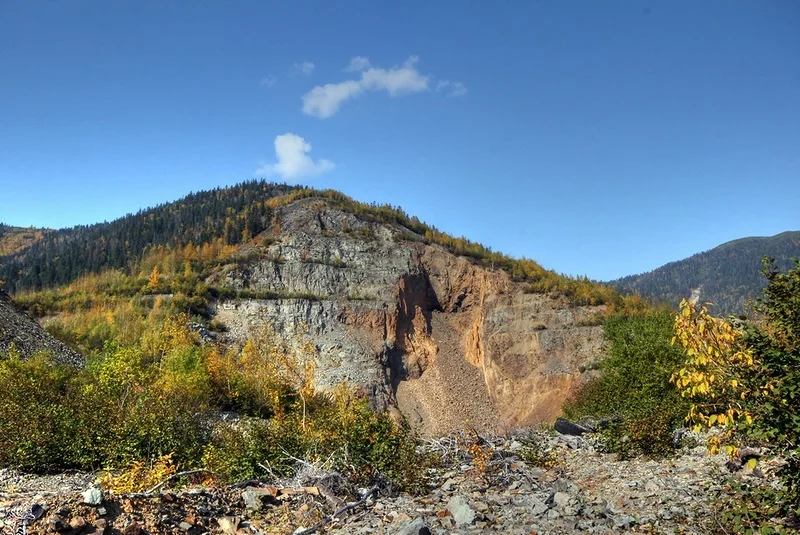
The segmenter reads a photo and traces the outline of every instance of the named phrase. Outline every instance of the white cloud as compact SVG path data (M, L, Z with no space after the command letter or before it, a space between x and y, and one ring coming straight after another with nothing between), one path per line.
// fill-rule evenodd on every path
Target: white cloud
M370 68L362 73L362 85L369 90L386 90L392 96L423 91L428 90L428 77L420 74L414 65L418 62L418 57L412 56L400 67L395 67L388 70L376 68Z
M362 93L364 89L359 81L352 80L334 84L327 84L323 86L317 86L303 96L303 113L321 118L327 118L335 114L343 102Z
M361 56L356 56L351 59L348 65L345 70L349 72L359 72L365 70L371 66L371 64L368 58Z
M285 133L276 137L274 143L277 162L272 164L264 164L255 171L256 175L270 177L277 176L288 182L293 182L305 178L312 178L335 168L335 164L328 160L319 160L315 161L307 154L312 150L312 146L301 137L293 133Z
M314 63L307 61L300 63L294 63L291 70L292 74L301 74L308 75L312 74L315 69Z
M464 84L460 82L452 82L447 80L443 80L437 83L436 91L439 92L446 91L448 97L458 97L466 95L468 91Z
M276 85L277 81L276 77L270 76L265 76L260 79L259 84L260 86L265 87L272 87Z
M429 77L421 74L416 67L418 60L417 56L412 56L402 65L387 69L370 67L367 58L353 58L348 67L361 66L362 70L360 79L328 84L321 86L317 86L303 96L303 113L321 118L327 118L335 114L339 109L342 103L367 91L385 91L392 97L429 90L428 83Z

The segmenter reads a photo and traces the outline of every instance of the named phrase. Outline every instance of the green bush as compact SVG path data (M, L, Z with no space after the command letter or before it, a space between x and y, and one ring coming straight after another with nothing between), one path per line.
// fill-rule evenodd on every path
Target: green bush
M761 324L751 324L746 328L744 342L757 356L760 366L755 372L764 384L771 384L775 387L762 397L754 398L752 409L754 424L748 431L750 437L771 445L786 461L779 474L786 489L781 501L783 513L800 520L800 261L795 260L795 268L782 273L775 269L771 259L765 259L763 273L769 282L763 297L757 302L756 309L763 319Z
M138 346L123 346L107 341L102 355L91 359L84 371L57 363L45 354L26 361L14 355L0 358L0 467L11 466L34 472L75 468L92 470L102 468L115 471L168 456L175 465L185 469L205 466L230 481L269 476L262 466L269 466L275 475L290 475L298 458L331 460L331 468L348 475L355 483L366 485L381 479L406 490L424 487L425 461L415 455L416 442L407 429L397 426L387 414L374 413L367 400L342 387L333 394L315 394L308 401L305 421L300 397L288 385L275 391L282 398L276 414L257 405L251 409L239 399L245 417L235 424L216 422L212 413L220 409L219 402L230 402L219 392L209 368L219 356L214 352L205 353L168 320L157 334L150 333ZM160 350L161 354L145 351L147 345Z
M526 437L515 437L522 444L522 448L517 452L520 458L531 467L550 468L557 466L558 462L558 455L547 447L547 441L534 433Z
M306 456L308 445L299 432L299 426L292 427L283 425L274 420L247 419L231 424L221 424L214 430L210 442L205 446L202 461L204 467L221 475L226 481L240 481L270 476L262 467L267 466L276 476L289 476L296 462L289 456L300 457Z
M781 524L776 523L775 519L786 513L787 496L783 489L776 489L770 486L749 484L745 482L730 481L719 501L718 505L721 512L718 520L725 533L775 535L785 535L796 534L798 530L789 528Z
M74 468L88 469L122 465L134 460L147 459L173 453L178 462L195 463L199 461L206 425L210 384L203 356L180 329L174 331L176 322L166 322L160 332L150 333L136 346L123 346L109 341L104 344L102 353L89 359L87 368L82 370L60 364L44 353L26 361L12 354L0 358L0 466L14 466L34 471ZM147 343L154 347L153 351L144 350Z
M418 491L425 485L425 469L431 460L416 455L416 442L407 430L394 424L388 415L374 412L365 399L354 396L351 392L340 389L334 396L318 395L311 403L305 431L301 424L298 410L287 416L268 419L247 419L231 424L224 424L217 427L203 455L203 465L230 481L267 477L266 466L277 476L290 476L299 459L315 462L329 461L328 468L344 474L355 484L368 485L378 480L387 481L399 488Z
M74 456L73 445L74 435L81 430L80 404L63 402L76 398L75 374L69 367L57 364L46 355L38 355L28 361L22 361L17 355L0 357L0 465L14 465L27 470L46 470L51 468L72 466Z
M366 484L377 479L387 480L401 488L409 490L418 490L424 487L424 470L433 461L429 458L417 455L415 441L407 428L398 425L385 413L379 414L372 410L365 398L340 388L325 405L318 418L322 446L328 451L338 451L342 469L357 483Z
M616 316L606 322L604 329L606 357L600 363L601 376L585 385L564 407L565 416L574 420L583 418L606 419L610 422L600 435L609 450L625 455L641 454L664 455L673 449L673 432L684 421L689 405L670 382L671 373L683 363L683 353L671 344L673 333L673 313L667 310L658 310L635 316Z

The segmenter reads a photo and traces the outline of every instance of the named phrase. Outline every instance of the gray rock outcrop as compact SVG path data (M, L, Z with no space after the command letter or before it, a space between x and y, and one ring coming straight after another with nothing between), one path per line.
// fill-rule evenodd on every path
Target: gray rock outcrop
M292 340L305 332L317 345L321 354L316 383L326 389L344 381L365 391L378 409L399 409L414 428L428 435L438 435L468 426L488 430L554 420L567 396L585 379L581 366L598 358L603 329L586 321L603 308L572 306L563 298L524 292L525 285L514 282L504 270L484 268L471 259L455 255L400 226L368 221L332 206L320 199L304 199L276 210L276 232L260 238L262 244L243 251L240 261L223 266L206 281L209 285L255 298L219 300L215 306L215 317L228 328L227 336L235 343L244 341L253 329L266 322L285 339Z

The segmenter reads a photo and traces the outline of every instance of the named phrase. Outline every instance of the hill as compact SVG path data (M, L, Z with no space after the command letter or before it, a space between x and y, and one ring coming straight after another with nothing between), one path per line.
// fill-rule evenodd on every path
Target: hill
M33 244L42 239L46 231L42 229L15 227L0 223L0 257L6 256L21 252Z
M275 210L297 200L316 197L362 221L398 226L402 239L440 245L455 255L467 257L484 266L504 270L515 280L530 283L529 292L559 292L579 304L600 304L619 297L609 287L581 278L565 277L543 268L531 260L511 258L464 238L454 238L404 212L400 207L360 203L334 190L321 191L251 180L231 187L190 194L182 199L128 215L113 221L49 231L9 255L0 257L0 277L9 293L50 288L69 283L84 275L120 268L129 274L138 269L144 259L158 248L174 249L188 246L213 248L216 254L226 247L228 251L247 243L264 231L280 232L280 223L274 216ZM200 255L208 258L210 251Z
M759 296L766 286L766 280L760 273L763 257L775 258L777 269L784 270L791 268L790 258L800 258L800 231L791 231L768 237L748 237L728 242L708 251L697 254L683 260L669 263L648 273L620 278L610 283L623 293L634 293L676 304L683 298L696 297L701 301L714 303L716 314L742 314L748 301Z
M242 518L264 528L312 523L333 517L309 507L306 492L339 512L367 504L368 495L392 494L376 514L354 516L336 532L428 532L429 527L565 533L586 529L608 533L654 526L672 531L709 519L719 500L705 489L721 483L726 455L698 455L697 434L677 444L672 416L682 424L687 410L668 404L674 361L683 357L672 343L672 312L648 310L637 297L625 298L606 285L560 276L530 260L510 258L468 240L449 236L392 206L364 205L335 192L249 183L229 189L202 193L100 226L53 231L61 240L43 239L13 254L14 301L42 320L47 330L87 356L86 367L59 366L44 359L0 359L0 466L37 471L104 468L101 479L109 514L101 517L80 498L49 493L36 533L66 525L128 532L233 531ZM604 427L592 440L518 429L553 420L569 399L591 409L578 423L560 422L554 429L571 434ZM15 344L39 327L0 297L0 334ZM0 469L0 484L44 491L43 480ZM62 284L43 279L56 252L72 256ZM154 494L201 474L206 491ZM652 454L681 447L680 459L628 459L638 452ZM70 483L78 489L94 478L78 474ZM303 507L286 516L286 502ZM202 213L225 213L223 224L213 218ZM23 321L8 337L3 327ZM690 465L676 476L674 466Z
M183 246L189 243L204 244L220 238L227 244L236 244L264 230L270 223L269 209L265 204L267 200L295 189L288 186L253 181L226 188L191 194L177 201L138 212L113 221L44 232L0 226L0 244L6 243L6 255L0 254L0 280L5 281L7 291L13 293L21 290L46 288L68 283L87 273L95 273L112 268L128 268L134 265L154 246Z
M284 341L308 336L322 357L315 379L319 387L331 389L343 381L366 392L375 407L400 411L420 431L431 434L458 429L467 423L483 429L553 420L565 398L591 374L592 364L598 357L604 315L632 304L607 286L559 275L530 260L510 258L466 239L449 236L394 207L361 204L340 193L251 182L230 188L200 193L108 223L50 232L30 247L0 261L16 301L38 317L48 317L48 328L85 354L104 353L109 340L135 345L148 330L161 329L151 319L166 313L187 318L208 343L240 348L266 324Z

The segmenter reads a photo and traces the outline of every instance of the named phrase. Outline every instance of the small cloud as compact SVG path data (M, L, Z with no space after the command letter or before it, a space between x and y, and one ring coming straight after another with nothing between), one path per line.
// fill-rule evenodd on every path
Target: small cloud
M359 72L368 69L371 65L371 64L368 58L361 56L356 56L351 59L349 65L344 69L349 72Z
M370 68L362 73L362 85L368 90L386 90L392 96L417 92L428 90L428 77L420 74L415 65L419 61L417 56L412 56L400 67L396 67L388 70L376 68Z
M311 178L322 174L335 168L335 164L328 160L319 160L315 161L307 154L312 150L312 146L301 137L293 133L287 133L276 136L274 144L277 162L272 164L264 164L255 171L256 175L271 177L277 176L288 182L295 182L304 178Z
M319 118L326 118L330 117L336 113L343 102L362 93L364 89L358 81L347 81L335 84L327 84L323 86L317 86L303 96L303 112L308 115L315 116Z
M295 75L299 74L308 75L312 74L315 69L315 64L309 61L305 61L301 63L294 63L291 69L291 74Z
M302 97L304 114L326 119L337 113L342 103L358 96L367 91L385 91L392 97L429 90L428 77L421 74L416 67L418 59L415 55L407 59L403 65L388 69L369 67L362 71L360 79L327 84L322 86L316 86ZM358 60L355 65L365 66L364 61ZM354 65L355 57L348 68Z
M466 95L468 91L464 84L460 82L452 82L447 80L443 80L437 83L436 92L446 92L446 97L458 97Z
M259 84L260 86L265 87L272 87L276 85L277 81L276 77L270 76L265 76L260 79Z

